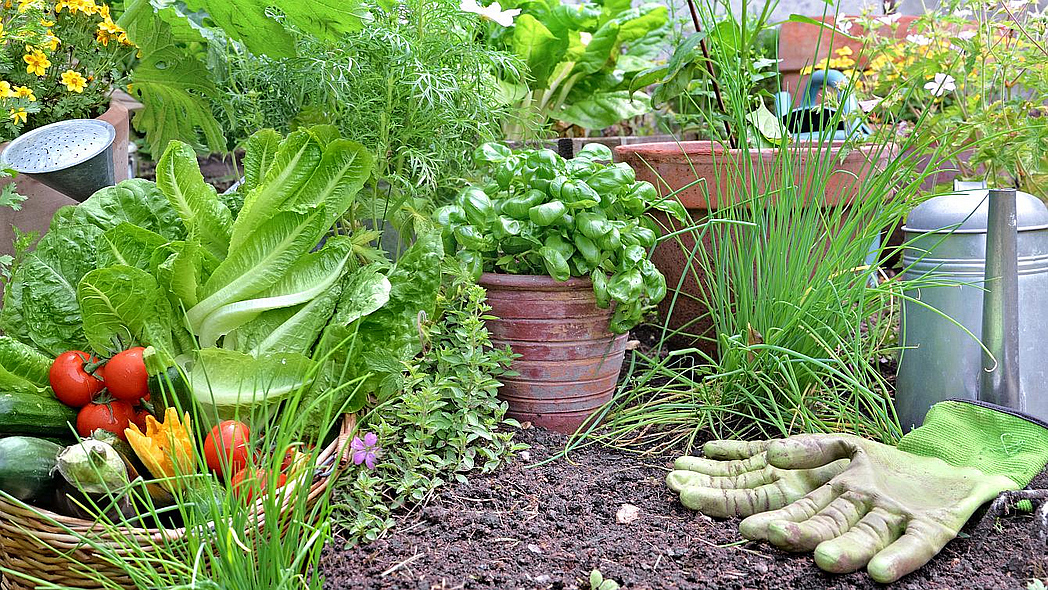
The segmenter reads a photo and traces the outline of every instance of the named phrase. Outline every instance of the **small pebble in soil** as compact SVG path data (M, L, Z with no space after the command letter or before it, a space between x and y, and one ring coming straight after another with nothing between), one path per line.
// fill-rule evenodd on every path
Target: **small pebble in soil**
M543 551L538 545L534 544L528 544L527 549L533 553L537 554L541 554L540 555L544 553Z

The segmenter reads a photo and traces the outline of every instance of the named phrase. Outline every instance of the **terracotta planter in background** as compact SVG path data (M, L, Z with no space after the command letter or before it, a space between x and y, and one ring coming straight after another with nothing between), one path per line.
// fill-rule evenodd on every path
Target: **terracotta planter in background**
M61 206L78 204L75 200L23 174L16 179L0 179L0 187L14 182L17 192L28 197L22 204L22 209L16 212L6 208L0 208L0 254L13 254L13 246L14 234L12 225L24 231L35 231L43 235L49 228L52 216ZM97 118L113 125L117 131L112 150L116 183L129 178L128 157L129 111L121 102L114 101L106 112ZM0 143L0 150L7 145Z
M780 26L778 47L779 71L782 77L782 89L791 92L798 100L804 88L799 83L801 79L800 70L807 66L811 66L825 58L834 56L834 51L846 47L853 51L852 57L858 60L857 68L865 67L866 59L862 54L864 44L861 39L863 26L846 16L841 16L853 24L850 34L858 39L850 39L825 27L802 22L787 21ZM905 39L910 32L910 26L917 17L913 15L901 15L896 22L895 31L888 24L877 29L877 34L883 37L893 37L897 39ZM811 17L815 20L828 23L832 26L835 21L834 15Z
M704 221L712 210L739 202L737 195L770 190L780 182L777 171L778 148L747 151L727 150L712 141L695 142L636 144L615 148L616 159L627 163L635 170L637 179L652 182L664 197L700 179L703 180L676 195L696 223ZM678 346L696 346L712 355L716 354L716 344L711 333L712 323L704 303L706 279L696 261L689 263L695 244L695 234L684 233L676 240L663 241L653 250L652 261L666 277L669 293L659 306L660 320L667 321L671 329L685 333L671 340ZM865 178L884 166L890 154L871 145L842 151L842 144L833 144L829 155L818 152L813 144L799 143L795 145L793 178L810 179L809 167L833 165L835 169L826 176L825 191L819 195L812 195L810 185L803 188L807 202L826 207L850 203L857 195ZM680 223L660 213L655 215L656 221L670 232L683 229ZM706 231L701 248L712 252L715 237L724 232ZM674 293L683 275L684 280L674 305ZM738 188L756 182L757 186L741 192ZM752 180L747 170L753 170Z
M484 273L478 283L487 290L487 301L495 318L486 322L493 345L500 348L508 345L520 357L513 361L512 368L519 376L502 378L503 385L498 396L509 403L509 417L562 433L573 433L598 409L612 399L624 358L627 334L615 335L609 331L612 310L597 307L590 279L574 278L561 282L547 276Z

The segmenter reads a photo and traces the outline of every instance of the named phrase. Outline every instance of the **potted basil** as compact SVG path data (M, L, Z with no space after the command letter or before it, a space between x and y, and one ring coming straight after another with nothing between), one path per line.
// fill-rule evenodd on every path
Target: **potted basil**
M624 356L627 331L666 295L666 280L648 258L657 241L657 227L645 213L654 208L683 221L686 213L678 201L661 199L651 183L636 181L634 171L626 164L606 164L612 157L609 147L589 143L570 161L549 150L513 149L491 142L477 149L473 159L487 173L484 183L463 188L455 203L438 209L434 217L443 226L446 250L457 254L486 290L494 317L487 322L495 346L509 345L518 356L512 366L519 376L506 378L499 395L508 402L511 417L562 432L574 432L599 408L611 399Z

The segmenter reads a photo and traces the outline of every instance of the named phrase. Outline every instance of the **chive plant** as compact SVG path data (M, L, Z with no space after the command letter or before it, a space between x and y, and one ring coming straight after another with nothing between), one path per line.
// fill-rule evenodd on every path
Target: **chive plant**
M656 450L684 443L688 448L704 437L776 437L790 434L847 431L889 443L901 435L888 382L878 369L877 358L897 353L894 330L897 305L903 295L901 282L880 271L877 265L895 253L880 237L900 225L913 205L925 195L919 190L923 180L933 172L923 155L940 162L945 149L911 134L902 137L887 131L865 140L854 133L842 142L831 139L845 115L838 109L820 134L806 142L795 142L785 133L770 137L753 115L765 106L753 90L756 81L738 63L748 60L771 8L751 15L746 0L737 14L728 2L704 5L695 11L697 27L711 32L703 52L692 57L715 78L721 112L700 108L715 142L726 148L716 172L728 176L734 193L708 202L730 201L689 226L662 236L687 254L686 274L677 285L670 285L670 312L682 296L695 295L708 310L717 354L708 355L698 348L671 350L668 340L677 333L665 324L651 353L636 352L629 366L619 396L606 410L603 431L592 428L573 444L597 441ZM841 175L835 160L856 149L861 149L877 172L849 178L855 195L838 203L823 202L827 186ZM696 294L681 292L688 276L702 286ZM770 148L771 159L750 159L748 151ZM896 90L903 94L916 91L922 80ZM724 27L725 18L740 24L733 29ZM685 246L684 234L691 234L694 246ZM707 185L719 186L721 178L713 177ZM735 31L725 43L725 30Z

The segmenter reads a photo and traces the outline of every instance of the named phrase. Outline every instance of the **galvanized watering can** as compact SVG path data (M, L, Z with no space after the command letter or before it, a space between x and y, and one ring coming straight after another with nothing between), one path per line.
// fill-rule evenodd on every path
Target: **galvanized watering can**
M1048 421L1048 365L1043 348L1048 341L1048 208L1033 195L1011 190L989 191L984 188L969 188L933 198L912 210L903 229L908 243L903 255L904 279L914 284L905 294L917 301L903 300L900 362L897 382L896 407L904 432L921 424L930 405L949 398L981 400L1013 408Z
M112 158L113 143L116 137L116 130L112 125L104 121L93 119L71 119L50 124L25 133L10 142L0 155L0 164L32 177L47 186L80 202L84 201L99 189L115 184L115 173Z

